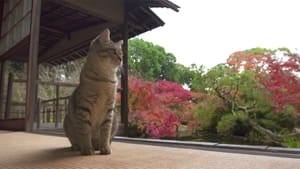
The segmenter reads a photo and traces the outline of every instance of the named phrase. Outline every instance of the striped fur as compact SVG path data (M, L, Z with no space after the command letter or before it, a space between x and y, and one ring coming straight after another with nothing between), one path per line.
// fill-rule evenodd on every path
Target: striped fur
M73 150L80 150L82 155L93 155L95 150L100 150L100 154L111 154L111 140L117 129L117 124L114 112L116 89L117 91L117 72L122 63L122 41L115 43L110 40L110 33L108 29L106 29L92 41L90 47L86 62L82 70L80 77L80 83L71 96L69 102L69 110L65 118L64 125L65 132L71 143Z

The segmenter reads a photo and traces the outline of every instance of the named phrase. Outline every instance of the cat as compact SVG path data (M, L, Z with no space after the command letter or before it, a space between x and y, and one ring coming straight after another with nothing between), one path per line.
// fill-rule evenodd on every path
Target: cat
M122 46L123 40L116 43L110 39L110 33L109 29L106 29L95 38L95 39L91 41L87 58L80 75L80 82L78 87L74 91L69 100L69 108L64 121L64 127L65 133L69 140L70 141L72 150L80 150L82 155L93 155L95 150L100 150L100 154L111 154L111 142L113 137L117 130L117 125L118 123L114 111L115 101L115 97L117 90L117 86L118 80L117 73L122 64L123 55L122 50Z

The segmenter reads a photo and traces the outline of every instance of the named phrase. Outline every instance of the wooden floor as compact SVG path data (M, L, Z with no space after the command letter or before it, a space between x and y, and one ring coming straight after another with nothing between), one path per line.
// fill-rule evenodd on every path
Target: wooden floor
M300 163L300 159L253 155L207 151L158 146L113 142L113 154L106 156L101 155L85 156L80 156L78 152L73 152L69 150L69 141L64 137L44 135L32 134L21 132L14 132L0 131L0 169L194 169L281 169L299 169Z

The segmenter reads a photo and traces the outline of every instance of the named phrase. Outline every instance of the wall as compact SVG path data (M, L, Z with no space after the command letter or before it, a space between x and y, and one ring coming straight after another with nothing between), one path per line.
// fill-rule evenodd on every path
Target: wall
M32 0L10 0L8 1L4 1L4 6L3 10L2 17L0 46L0 55L4 54L7 50L13 47L19 42L29 35L30 31L31 16Z

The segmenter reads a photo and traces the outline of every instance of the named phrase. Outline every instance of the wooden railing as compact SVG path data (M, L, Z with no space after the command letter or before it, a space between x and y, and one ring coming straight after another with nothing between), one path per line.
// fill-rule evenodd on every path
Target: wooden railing
M38 123L37 125L38 129L41 125L41 123L44 124L54 124L55 129L56 128L60 127L60 124L62 124L64 116L68 110L68 105L69 95L71 95L71 92L68 96L62 97L61 98L60 92L60 88L63 87L70 87L74 88L78 86L79 85L75 83L57 82L39 82L40 86L41 85L55 86L55 97L54 99L42 100L38 99L37 111L38 116L36 120Z
M24 102L19 102L13 101L12 96L13 94L14 84L19 83L26 83L26 80L14 79L12 73L9 73L7 87L7 91L5 103L4 119L17 118L24 118L25 116L25 108L26 104L24 100Z
M37 123L37 127L39 128L41 127L41 123L44 124L54 124L55 128L59 127L59 124L62 124L63 120L65 115L68 110L68 105L69 97L61 97L59 98L52 99L46 100L42 100L38 99L37 112L38 112L37 115L36 119Z
M51 99L44 100L37 98L36 110L35 115L35 120L38 128L45 124L53 124L57 128L62 122L66 112L68 108L68 102L69 96L61 97L61 87L70 87L74 88L78 86L78 83L55 82L44 82L38 81L38 85L55 86L55 98ZM13 95L15 87L13 86L17 83L22 83L25 85L27 81L19 79L14 79L13 74L9 73L7 85L7 90L5 102L4 119L25 118L25 106L26 108L25 97L23 102L17 102L13 100Z
M37 97L37 102L35 112L35 121L37 125L37 128L48 126L58 128L62 127L62 123L65 115L68 110L69 98L71 93L67 96L61 97L61 93L60 88L63 87L70 87L74 88L79 85L75 83L55 82L40 82L39 80L38 85L42 85L55 86L55 98L51 99L43 100ZM14 79L12 74L10 72L8 80L7 95L5 105L4 119L21 118L25 118L25 110L26 104L24 99L24 102L19 102L13 101L12 97L13 93L14 85L16 83L26 83L26 80ZM117 109L121 108L118 104ZM118 92L121 92L121 89L118 89Z

